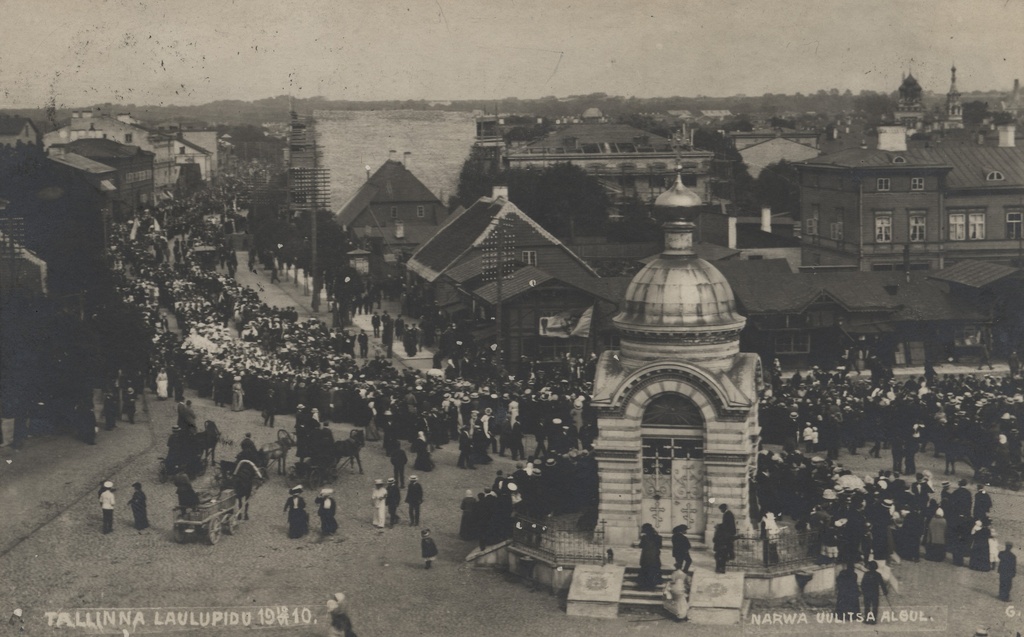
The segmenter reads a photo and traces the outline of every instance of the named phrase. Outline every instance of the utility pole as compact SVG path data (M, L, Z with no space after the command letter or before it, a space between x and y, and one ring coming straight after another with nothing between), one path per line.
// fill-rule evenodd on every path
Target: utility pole
M320 300L320 290L318 286L317 265L317 239L318 197L320 185L320 178L318 168L318 150L316 144L315 131L312 136L312 155L313 165L312 176L315 181L312 191L311 234L311 264L310 268L312 275L312 291L311 308L313 313L318 313Z

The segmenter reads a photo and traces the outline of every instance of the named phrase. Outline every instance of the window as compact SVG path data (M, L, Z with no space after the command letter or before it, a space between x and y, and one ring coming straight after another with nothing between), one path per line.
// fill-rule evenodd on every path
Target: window
M125 144L131 144L133 140L133 134L131 133L126 133L125 136Z
M924 242L926 239L926 216L921 213L915 213L912 211L909 218L909 240L912 242Z
M391 205L390 210L391 217L393 220L398 219L398 210L397 206L392 206Z
M911 191L923 191L925 187L924 181L924 177L911 177Z
M893 158L892 163L897 164L904 164L906 163L906 159L901 156L897 156Z
M1024 238L1024 233L1021 232L1024 230L1024 211L1007 211L1006 216L1006 239L1020 239Z
M809 235L818 235L818 220L820 212L820 204L811 204L810 217L805 220L805 232Z
M776 354L787 354L808 353L810 350L809 334L797 332L775 334L774 340L775 350Z
M876 216L875 221L875 239L876 243L892 243L892 218L891 213L883 213Z
M948 226L949 230L949 240L954 241L962 241L966 239L966 215L961 213L949 214L949 222Z
M418 204L416 213L418 218L424 218L425 216L425 208L423 205L419 205Z
M183 145L179 147L179 154L181 155L185 155L186 153L186 147Z
M830 236L832 240L839 241L843 241L843 222L841 221L830 223Z
M970 213L968 216L968 236L969 240L985 240L985 213Z
M999 171L990 171L986 176L986 181L1003 181L1006 177Z
M522 253L522 260L524 264L529 265L537 265L537 252L532 250L524 250Z
M877 178L876 183L876 190L881 192L882 191L889 191L890 189L891 182L889 178Z

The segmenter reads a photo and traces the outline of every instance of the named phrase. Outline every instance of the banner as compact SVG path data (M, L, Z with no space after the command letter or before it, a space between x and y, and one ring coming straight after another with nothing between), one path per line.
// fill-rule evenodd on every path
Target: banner
M574 337L589 338L593 315L593 306L584 309L570 310L551 316L541 317L539 322L538 335L545 337L565 338Z

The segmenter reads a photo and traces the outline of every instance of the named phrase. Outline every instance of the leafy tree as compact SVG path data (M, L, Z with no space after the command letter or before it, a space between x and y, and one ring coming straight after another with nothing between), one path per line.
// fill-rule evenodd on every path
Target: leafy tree
M754 194L757 204L769 207L775 212L787 212L799 215L799 174L791 162L783 160L765 167L760 173L754 184Z
M965 124L977 125L982 123L983 119L989 114L988 103L981 101L971 101L962 104L962 117Z

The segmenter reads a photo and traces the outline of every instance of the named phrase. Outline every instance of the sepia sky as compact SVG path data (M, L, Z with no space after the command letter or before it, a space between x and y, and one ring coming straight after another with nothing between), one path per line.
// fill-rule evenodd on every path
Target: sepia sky
M822 89L893 91L910 68L926 90L944 93L948 88L950 64L957 63L960 91L1009 89L1015 77L1024 77L1024 0L533 0L34 0L0 0L6 28L0 43L0 107L76 106L104 102L146 104L195 104L220 99L254 99L290 93L300 97L323 96L334 99L490 99L594 93L644 97L812 92Z

